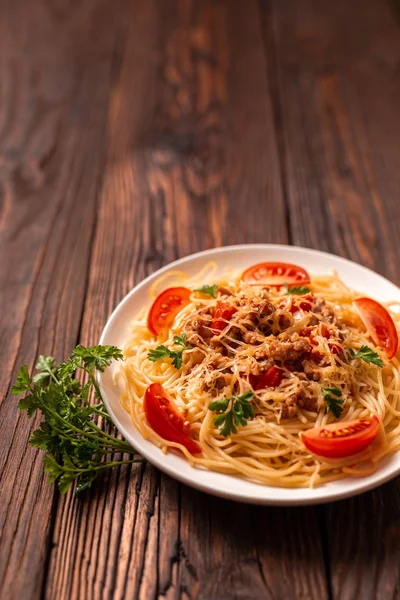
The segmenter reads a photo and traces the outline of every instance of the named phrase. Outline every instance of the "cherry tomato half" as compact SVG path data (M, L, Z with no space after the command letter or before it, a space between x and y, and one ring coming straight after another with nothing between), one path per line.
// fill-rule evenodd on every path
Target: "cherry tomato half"
M306 284L310 282L310 278L307 272L301 267L289 263L273 262L264 262L252 266L245 270L241 277L242 281L249 283L258 283L276 287L283 286L286 282L288 285L299 284Z
M183 445L191 454L197 454L201 452L200 446L189 436L190 428L189 423L184 419L183 415L179 413L173 400L167 394L161 384L157 383L153 383L147 389L145 393L144 404L144 411L148 422L152 429L161 437L167 441L178 443Z
M380 426L380 421L377 416L373 416L356 420L331 424L324 427L311 429L301 434L301 439L308 450L315 454L329 458L342 458L359 453L366 449L373 441L377 436Z
M269 387L277 387L280 383L283 377L283 370L278 367L272 366L265 373L260 376L250 375L249 378L249 382L253 389L254 390L258 390L263 389Z
M234 306L223 302L217 301L217 303L214 311L213 318L211 325L211 329L217 334L221 331L227 326L227 322L237 310Z
M177 313L190 302L190 290L184 287L173 287L167 289L160 293L151 306L148 317L147 325L149 330L157 336L171 325Z
M386 309L379 303L369 298L358 298L353 303L374 343L378 346L383 349L390 360L396 353L398 348L398 336L396 328L392 318Z

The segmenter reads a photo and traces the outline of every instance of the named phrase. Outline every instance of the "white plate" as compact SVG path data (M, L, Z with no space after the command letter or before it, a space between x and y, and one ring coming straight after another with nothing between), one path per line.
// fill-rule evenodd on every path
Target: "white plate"
M163 454L159 448L144 439L131 422L130 416L120 405L118 391L113 383L112 374L119 366L115 362L104 374L99 374L99 381L105 404L116 426L130 444L153 465L174 478L197 489L225 498L257 504L292 505L303 505L323 503L349 497L374 488L392 478L400 472L400 452L387 457L381 461L376 472L363 478L350 477L311 489L290 489L268 486L251 482L232 476L191 467L183 457L173 453ZM176 261L152 274L132 290L116 308L108 321L99 342L122 347L131 332L129 326L133 317L145 306L149 304L149 288L153 281L163 273L178 267L191 275L197 273L208 260L215 260L222 272L227 266L242 269L258 262L274 260L293 263L303 266L312 274L325 273L335 269L344 282L358 291L382 301L400 300L400 290L392 283L372 271L343 258L310 249L268 244L258 244L225 247L197 253Z

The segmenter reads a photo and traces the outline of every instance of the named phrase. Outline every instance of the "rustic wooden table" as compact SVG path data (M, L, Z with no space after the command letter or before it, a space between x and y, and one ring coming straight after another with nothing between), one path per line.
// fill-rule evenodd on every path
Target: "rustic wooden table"
M74 2L65 0L2 0L0 24L0 77L1 381L5 393L0 408L0 558L1 598L30 600L143 599L341 599L400 598L400 489L398 480L352 500L314 508L261 508L220 500L189 489L148 466L112 472L81 498L59 495L43 474L43 455L26 445L34 424L18 411L15 399L7 393L21 363L32 367L41 351L64 358L78 342L95 343L111 310L133 285L162 265L194 251L232 243L271 242L297 244L333 252L369 266L400 284L400 3L375 0L135 0Z

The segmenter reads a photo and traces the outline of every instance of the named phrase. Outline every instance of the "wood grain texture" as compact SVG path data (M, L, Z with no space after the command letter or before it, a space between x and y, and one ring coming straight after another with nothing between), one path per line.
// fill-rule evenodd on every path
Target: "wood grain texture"
M274 85L274 97L280 112L280 135L293 243L335 252L370 267L400 283L400 265L395 241L400 234L400 154L398 141L400 137L399 110L400 84L400 32L389 6L373 0L366 2L317 2L302 0L296 4L276 2L263 4L264 33L267 48L273 48L275 69L271 74ZM371 493L321 509L321 521L331 580L330 594L334 598L399 598L400 521L399 482L395 481Z
M213 498L181 485L147 465L115 470L79 499L54 493L42 473L42 457L26 445L33 424L19 414L8 387L21 363L33 365L39 352L53 353L60 359L78 342L95 344L112 309L133 285L154 270L182 255L220 245L250 242L288 242L332 251L363 263L400 282L400 265L393 244L400 230L400 132L399 115L400 29L394 8L378 1L272 0L121 0L118 5L101 0L44 0L0 2L0 236L2 311L0 317L2 373L0 420L0 597L55 600L142 599L254 600L399 598L399 486L397 480L359 498L324 507L291 509L253 507Z
M108 121L108 154L104 171L81 341L95 342L111 309L133 284L156 268L177 257L215 245L249 241L286 241L286 224L259 15L257 3L182 2L136 3L119 57L120 71L113 88ZM312 511L302 511L306 518L292 521L293 536L284 543L282 551L295 552L294 542L309 559L292 578L290 565L273 559L275 528L286 531L288 516L285 511L275 511L272 524L265 515L265 536L259 536L253 508L212 499L181 486L147 466L140 473L136 469L118 485L105 483L78 503L71 497L59 500L46 596L101 598L275 598L277 590L286 597L294 597L299 590L309 598L324 598L327 592L317 519Z
M8 392L19 366L25 362L32 368L39 353L53 353L59 358L66 355L76 343L80 327L95 213L96 192L102 161L101 151L110 82L110 66L112 59L112 42L108 42L105 61L93 45L91 57L78 48L88 33L82 23L101 25L101 18L88 3L72 15L68 12L61 19L47 3L3 3L0 24L1 98L0 121L1 275L2 309L0 317L2 378L2 392ZM39 598L51 536L52 512L58 497L43 475L43 457L27 445L34 424L18 413L16 399L6 393L2 398L0 408L0 495L0 575L2 598Z

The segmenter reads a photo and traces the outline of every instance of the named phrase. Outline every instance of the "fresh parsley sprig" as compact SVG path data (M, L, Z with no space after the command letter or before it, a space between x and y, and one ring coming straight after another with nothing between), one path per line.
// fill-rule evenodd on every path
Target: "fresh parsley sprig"
M304 295L311 292L310 288L306 286L300 286L298 287L294 286L290 287L286 282L284 285L287 294L296 295Z
M341 415L343 410L343 406L344 400L340 397L342 396L342 392L339 388L335 387L329 387L323 389L324 400L326 404L326 412L331 412L338 419Z
M220 433L225 437L229 436L231 433L236 434L237 432L237 426L247 426L247 419L254 417L254 411L251 402L254 395L253 391L248 391L239 397L234 395L229 398L214 401L209 404L209 410L219 413L214 419L214 425L220 428Z
M216 292L218 288L218 285L214 285L208 286L209 285L205 285L200 288L196 289L195 291L205 294L207 294L215 298L216 298Z
M347 349L349 353L353 359L361 359L367 363L372 363L382 368L383 366L383 361L376 352L366 345L362 345L356 354L352 348Z
M49 482L57 481L60 492L65 493L76 479L76 494L90 487L101 471L114 466L138 462L142 460L128 443L107 433L94 421L100 417L105 423L112 423L103 403L100 390L95 375L95 370L102 371L114 360L122 360L122 352L116 346L99 346L85 347L80 345L75 348L68 360L57 365L54 357L40 356L36 368L37 372L33 377L29 375L28 366L24 365L20 370L12 390L13 395L27 394L19 401L19 408L26 411L29 419L38 412L43 418L40 427L32 433L29 442L31 446L45 450L44 469L49 475ZM135 456L131 459L117 460L106 457L115 452ZM87 383L81 383L75 376L77 369L87 374ZM92 389L97 403L90 405L89 396Z
M171 358L173 366L177 369L180 369L182 366L182 359L183 351L187 349L191 349L192 347L186 343L186 334L184 333L180 336L174 335L174 344L177 345L182 346L182 350L171 350L164 345L160 345L155 349L150 350L148 353L148 359L153 362L166 358Z

